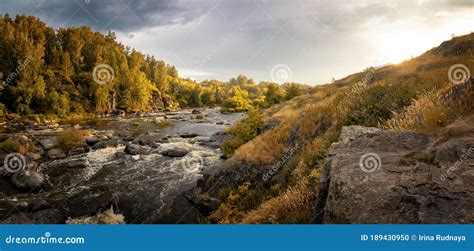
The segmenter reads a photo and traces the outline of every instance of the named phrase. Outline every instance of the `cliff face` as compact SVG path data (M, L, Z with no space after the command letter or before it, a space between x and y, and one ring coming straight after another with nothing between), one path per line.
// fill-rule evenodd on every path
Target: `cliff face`
M473 117L465 120L458 120L444 131L445 137L432 137L412 132L398 132L358 126L344 127L340 137L340 141L332 145L326 160L315 210L315 223L474 223L474 144Z

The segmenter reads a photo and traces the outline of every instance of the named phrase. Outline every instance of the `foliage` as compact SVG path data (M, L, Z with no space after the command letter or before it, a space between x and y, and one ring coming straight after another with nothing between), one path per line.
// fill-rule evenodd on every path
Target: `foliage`
M257 110L252 110L248 112L248 113L246 118L238 122L232 127L227 130L227 134L228 133L232 135L236 137L235 138L227 141L222 144L221 149L224 154L229 159L239 147L257 136L258 131L262 124L262 120L260 112Z
M226 224L237 223L241 221L245 215L244 212L257 206L263 201L276 196L281 192L281 188L279 185L275 185L267 189L263 188L251 189L251 182L245 182L235 189L225 187L219 190L219 198L222 202L217 210L210 216L210 220L215 223Z
M468 113L473 110L473 105L472 100L474 97L474 89L471 82L468 82L465 88L461 89L455 98L446 101L444 97L448 94L453 87L449 84L442 88L423 93L418 99L414 99L411 104L400 112L394 112L392 118L384 123L389 129L404 130L410 130L428 133L437 131L437 129L447 125L451 121L457 117Z
M61 148L65 150L70 150L80 146L84 145L85 141L85 137L86 137L90 134L88 131L82 130L63 130L65 131L58 132L56 136L56 146Z
M0 152L3 153L12 153L17 152L17 153L21 151L22 147L20 143L16 141L11 139L8 139L3 142L0 143Z
M199 83L193 80L180 78L175 67L153 57L136 51L117 42L114 33L110 32L106 35L93 31L88 27L52 29L35 17L19 15L14 20L7 15L0 16L0 49L0 79L6 81L6 86L0 88L0 116L5 110L23 115L40 114L52 114L64 118L72 114L102 114L112 113L118 109L128 112L145 112L153 110L172 110L177 108L198 107L223 107L223 111L232 112L264 107L287 100L299 94L297 83L286 89L273 83L263 83L256 84L253 80L241 75L226 82L212 80ZM104 64L110 66L113 72L109 82L97 83L94 79L94 68Z

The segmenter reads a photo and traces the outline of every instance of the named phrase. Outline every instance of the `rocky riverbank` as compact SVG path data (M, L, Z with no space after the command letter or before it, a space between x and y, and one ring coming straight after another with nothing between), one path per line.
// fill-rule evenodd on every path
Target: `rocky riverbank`
M2 135L3 139L10 138L28 147L28 152L15 160L23 162L21 170L11 170L6 161L2 161L2 174L0 178L1 193L0 202L0 219L5 223L65 223L67 219L91 217L111 208L117 214L121 214L126 223L174 223L181 222L190 223L199 221L199 212L193 212L193 205L182 196L183 192L193 187L202 175L214 172L223 165L219 145L229 137L223 131L241 118L244 114L221 114L217 109L209 109L147 115L141 118L112 118L83 122L72 125L53 125L43 128L28 128L22 131ZM64 130L87 130L89 134L81 145L67 150L58 147L56 134ZM10 156L3 154L2 159Z

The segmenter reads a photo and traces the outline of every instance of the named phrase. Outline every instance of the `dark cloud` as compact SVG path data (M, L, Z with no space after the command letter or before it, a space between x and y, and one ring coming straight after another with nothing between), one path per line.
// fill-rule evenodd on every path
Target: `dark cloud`
M23 0L18 1L2 1L0 8L0 12L15 14L27 14L39 17L48 23L57 26L77 26L88 25L99 31L115 30L118 31L130 31L150 27L177 24L184 24L197 18L203 14L207 5L197 4L193 1L169 0L162 0L158 1L148 0L35 0L31 1Z

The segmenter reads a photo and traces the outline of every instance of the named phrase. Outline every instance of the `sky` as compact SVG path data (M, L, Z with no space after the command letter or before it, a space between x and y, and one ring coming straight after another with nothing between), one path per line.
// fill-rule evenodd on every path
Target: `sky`
M105 33L113 30L121 43L156 57L176 66L180 75L197 80L214 79L224 81L242 74L259 81L296 82L315 85L331 82L333 78L338 79L371 66L400 62L423 53L455 35L463 35L474 31L474 0L404 0L400 1L370 0L175 0L0 0L0 13L35 15L52 27L91 26L93 30Z

